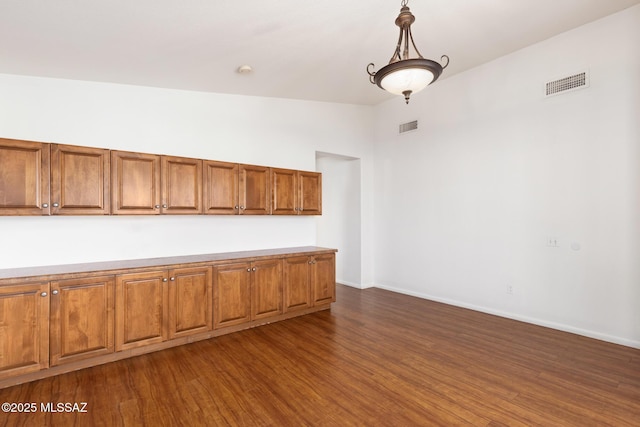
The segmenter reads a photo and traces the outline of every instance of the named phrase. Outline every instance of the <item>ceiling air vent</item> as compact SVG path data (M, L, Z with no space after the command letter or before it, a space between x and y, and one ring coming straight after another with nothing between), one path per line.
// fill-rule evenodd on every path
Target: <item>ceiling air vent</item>
M414 131L418 129L418 122L419 121L415 120L410 122L404 123L399 125L399 134L402 134L407 132Z
M588 87L589 87L589 76L586 71L548 82L545 85L545 96L551 96Z

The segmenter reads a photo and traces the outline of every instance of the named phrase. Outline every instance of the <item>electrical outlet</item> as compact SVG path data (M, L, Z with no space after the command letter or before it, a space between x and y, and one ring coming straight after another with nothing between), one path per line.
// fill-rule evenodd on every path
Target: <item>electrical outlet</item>
M512 294L510 295L514 294L514 289L513 285L509 284L506 287L506 293L508 294Z
M547 246L550 247L559 247L559 239L556 237L549 237L547 240Z

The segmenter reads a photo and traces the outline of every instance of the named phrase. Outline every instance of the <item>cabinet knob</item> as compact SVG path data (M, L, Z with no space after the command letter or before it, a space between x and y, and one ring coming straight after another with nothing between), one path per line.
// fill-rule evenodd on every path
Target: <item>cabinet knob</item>
M309 259L308 264L312 264L312 261L310 260Z
M163 278L163 282L167 282L169 280L167 278Z
M252 271L256 271L256 267L254 267L253 266Z
M162 207L166 209L168 206L167 204L163 204Z
M235 205L235 210L238 210L239 208L239 206L237 205Z
M48 203L43 203L42 206L44 208L48 208L49 207Z
M48 295L47 292L43 292L39 295L41 295L41 297L46 297Z
M160 207L160 205L155 205L154 207L155 209L159 209Z
M175 277L171 277L170 279L171 281L175 281Z
M52 206L55 207L59 207L59 203L53 203Z
M54 295L56 295L60 292L57 290L53 290L52 293Z
M246 209L245 208L245 207L241 205L240 208L242 210Z

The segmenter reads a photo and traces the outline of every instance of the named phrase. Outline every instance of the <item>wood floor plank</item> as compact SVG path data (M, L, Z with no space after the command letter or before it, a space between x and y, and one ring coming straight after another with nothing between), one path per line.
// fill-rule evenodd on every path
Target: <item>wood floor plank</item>
M634 349L378 289L358 290L338 285L337 302L328 310L260 327L0 390L0 402L64 403L87 402L87 413L0 413L0 426L343 426L441 426L462 425L485 426L640 426L640 350Z

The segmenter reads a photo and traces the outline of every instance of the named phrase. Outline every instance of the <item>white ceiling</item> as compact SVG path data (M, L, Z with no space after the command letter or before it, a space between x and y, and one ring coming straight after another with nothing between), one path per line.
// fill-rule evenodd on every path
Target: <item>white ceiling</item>
M366 65L374 61L376 70L388 63L399 35L394 21L400 9L400 0L234 0L0 0L0 73L52 77L202 91L372 105L392 97L369 82ZM437 60L445 53L451 58L451 65L443 72L442 79L584 24L637 4L640 0L413 0L408 3L417 20L412 28L417 47L426 58ZM249 76L235 72L241 64L250 64L255 71Z

